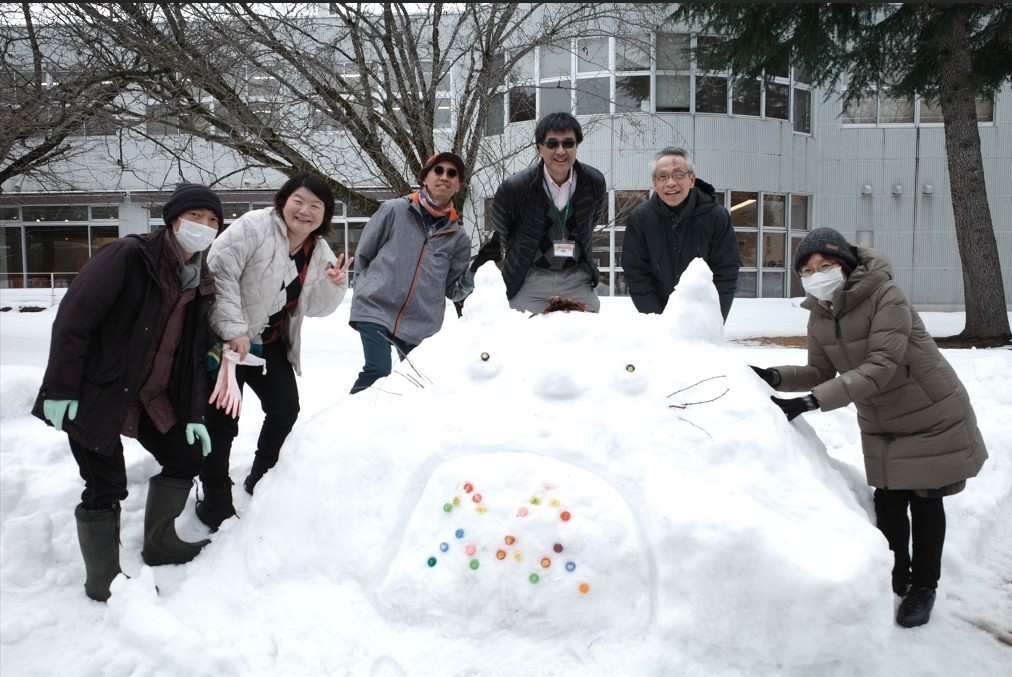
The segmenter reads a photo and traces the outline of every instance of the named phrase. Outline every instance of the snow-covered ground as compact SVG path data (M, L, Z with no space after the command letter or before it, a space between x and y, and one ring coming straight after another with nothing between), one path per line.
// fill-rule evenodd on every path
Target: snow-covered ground
M690 269L664 316L639 316L627 298L603 298L601 314L560 313L531 317L508 310L499 274L486 265L460 320L449 304L445 327L372 389L354 397L347 394L362 364L359 337L347 324L350 296L332 317L307 320L304 331L301 415L276 467L249 497L239 488L234 494L240 518L227 521L198 558L187 565L149 568L140 559L147 480L159 466L134 440L125 441L131 496L123 503L121 576L107 605L87 600L73 512L83 486L63 435L28 415L44 371L55 307L39 313L0 312L0 673L5 677L28 675L799 675L1008 675L1012 670L1012 480L1012 349L943 351L969 390L991 458L963 493L945 500L948 532L938 599L929 625L907 631L894 625L890 551L874 524L853 407L787 422L749 367L805 362L804 350L742 343L740 338L804 335L807 314L795 300L736 300L726 327L721 327L716 295L699 266ZM262 415L250 391L232 456L232 478L240 483L250 465ZM960 313L923 313L929 332L945 337L963 329ZM1 290L0 306L50 305L49 293ZM178 528L190 540L209 536L192 512L193 495Z

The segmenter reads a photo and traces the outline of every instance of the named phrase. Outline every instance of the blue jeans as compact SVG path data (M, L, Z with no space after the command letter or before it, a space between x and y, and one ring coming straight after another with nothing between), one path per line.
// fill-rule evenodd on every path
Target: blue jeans
M360 335L363 347L365 363L350 392L354 394L368 388L377 380L390 374L392 370L391 344L397 348L401 360L417 346L394 337L384 326L378 324L365 322L356 322L351 324Z

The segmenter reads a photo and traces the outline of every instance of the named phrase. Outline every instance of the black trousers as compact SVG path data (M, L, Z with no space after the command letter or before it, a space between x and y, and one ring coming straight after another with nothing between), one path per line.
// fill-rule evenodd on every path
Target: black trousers
M266 374L259 366L236 366L236 378L241 391L247 384L259 398L265 417L259 436L254 463L264 471L276 465L281 447L297 421L300 410L299 393L294 369L287 357L287 348L282 340L264 346L263 357L266 362ZM212 444L212 453L205 458L200 468L200 478L202 483L209 486L219 486L230 481L229 474L230 454L233 441L238 434L239 422L211 403L205 417Z
M122 441L118 439L111 454L99 454L71 439L69 443L85 486L81 496L81 503L86 510L102 510L111 508L128 496L127 479ZM202 457L200 441L196 439L194 444L187 444L185 437L185 424L172 426L164 435L160 433L146 413L142 410L138 426L137 440L162 466L161 475L168 478L192 480L199 472Z
M923 498L908 490L895 490L875 489L874 502L878 528L886 538L894 556L893 581L902 581L909 575L911 584L915 587L926 587L936 590L941 571L941 559L945 536L946 522L942 498ZM912 535L912 558L910 547Z

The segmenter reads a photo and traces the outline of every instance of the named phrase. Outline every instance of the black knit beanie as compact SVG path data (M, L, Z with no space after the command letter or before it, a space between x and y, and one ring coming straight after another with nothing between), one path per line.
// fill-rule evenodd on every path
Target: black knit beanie
M176 218L186 211L193 208L204 208L213 211L218 218L219 231L224 225L224 218L223 207L220 199L216 193L203 185L185 183L178 185L168 201L163 205L162 211L163 219L166 225L171 225Z
M810 232L801 242L796 251L793 261L793 268L796 273L800 273L800 269L812 254L819 253L825 256L840 260L848 270L853 270L859 263L852 247L838 231L828 227L823 227Z

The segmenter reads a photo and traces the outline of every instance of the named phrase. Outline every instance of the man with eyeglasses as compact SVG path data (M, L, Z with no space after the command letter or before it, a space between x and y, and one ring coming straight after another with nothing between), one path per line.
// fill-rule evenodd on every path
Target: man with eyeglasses
M640 313L662 313L672 292L686 269L695 258L702 258L710 267L719 297L721 314L726 321L736 291L740 262L738 248L728 211L716 201L714 186L696 177L691 156L685 149L669 147L657 152L650 166L654 192L647 202L636 207L629 215L623 242L622 264L630 296Z
M559 112L544 116L535 127L535 140L540 159L537 163L513 175L501 184L494 198L492 220L504 251L503 276L510 307L521 312L540 313L548 306L550 297L559 296L584 304L587 311L598 312L601 304L595 291L600 274L592 255L592 232L600 222L606 206L607 190L604 175L595 168L577 161L576 154L583 137L580 123L571 114Z
M392 372L391 346L395 347L401 360L422 341L440 330L446 311L446 298L456 302L463 301L473 290L474 271L470 265L471 239L461 226L452 199L461 186L465 173L464 161L451 151L431 155L417 176L422 188L408 196L384 202L366 224L356 251L356 277L349 324L360 333L365 363L350 392L356 394Z

